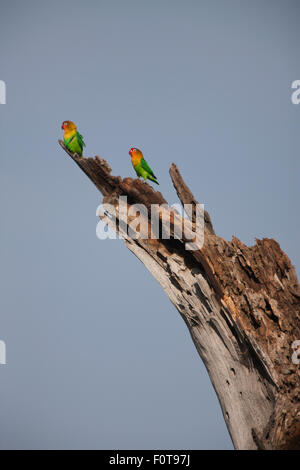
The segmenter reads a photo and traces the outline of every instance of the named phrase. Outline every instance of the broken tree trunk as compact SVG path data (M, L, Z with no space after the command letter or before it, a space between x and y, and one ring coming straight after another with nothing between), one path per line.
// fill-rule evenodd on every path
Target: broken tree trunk
M129 212L133 204L142 204L149 210L152 204L167 204L162 195L146 183L136 179L111 176L111 169L105 160L98 158L86 158L73 155L59 142L64 149L92 181L104 196L103 202L115 208L114 214L102 213L101 218L116 230L124 240L125 244L144 264L163 288L185 322L195 345L205 365L218 397L227 426L236 449L300 449L300 367L298 361L297 343L300 339L300 289L294 267L277 242L272 239L256 240L255 246L247 247L234 236L231 242L216 236L208 213L204 211L204 244L198 244L195 251L186 250L186 238L175 238L176 227L184 223L191 232L195 224L195 211L191 211L189 222L173 209L165 205L159 216L162 228L169 216L171 223L171 239L155 239L135 238L127 228L134 217ZM184 181L176 165L172 164L170 170L173 185L182 204L191 204L195 209L197 202ZM127 196L127 200L119 204L119 196Z

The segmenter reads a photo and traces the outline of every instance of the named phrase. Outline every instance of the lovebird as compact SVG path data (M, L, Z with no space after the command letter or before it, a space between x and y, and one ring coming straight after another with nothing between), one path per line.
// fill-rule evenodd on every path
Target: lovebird
M64 121L61 127L64 131L64 143L66 147L70 152L78 154L80 156L82 156L83 151L83 147L85 146L82 135L77 131L77 128L75 124L71 121Z
M140 177L140 176L145 179L144 180L148 179L152 181L157 184L159 184L157 180L157 178L150 167L147 163L143 156L142 152L139 149L135 148L131 148L129 152L129 154L131 157L131 161L134 168L138 177Z

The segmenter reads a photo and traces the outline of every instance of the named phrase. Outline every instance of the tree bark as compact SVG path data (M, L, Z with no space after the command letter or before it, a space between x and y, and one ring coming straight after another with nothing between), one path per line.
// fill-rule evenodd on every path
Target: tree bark
M105 160L98 157L86 158L71 154L60 141L62 147L86 174L104 196L103 202L111 204L115 209L114 214L102 213L101 218L119 233L128 249L132 251L148 269L161 286L186 323L194 343L205 365L219 400L226 424L236 449L300 449L300 365L292 357L298 358L297 351L291 348L294 341L300 340L300 288L295 270L287 256L274 239L257 240L254 246L248 247L235 237L229 242L216 235L209 214L204 211L204 245L199 244L194 252L186 250L187 238L176 238L176 229L184 224L189 233L195 226L195 210L190 215L189 221L173 209L165 205L159 215L162 228L169 218L171 222L171 239L153 239L134 238L128 229L130 207L134 204L143 204L149 211L153 204L167 204L161 193L155 190L148 184L136 179L111 176L111 169ZM195 209L197 201L185 183L176 165L171 164L170 175L181 204L191 204ZM127 201L119 204L119 196L127 196Z

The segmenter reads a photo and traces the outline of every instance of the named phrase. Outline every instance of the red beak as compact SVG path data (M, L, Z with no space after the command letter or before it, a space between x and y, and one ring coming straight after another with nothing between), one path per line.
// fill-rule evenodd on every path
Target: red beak
M61 128L62 129L64 129L64 125L62 123Z

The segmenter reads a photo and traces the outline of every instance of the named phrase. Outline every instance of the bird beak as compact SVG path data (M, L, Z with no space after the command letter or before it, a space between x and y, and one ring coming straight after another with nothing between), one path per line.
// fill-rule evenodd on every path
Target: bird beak
M61 128L62 129L64 129L64 125L62 123Z

